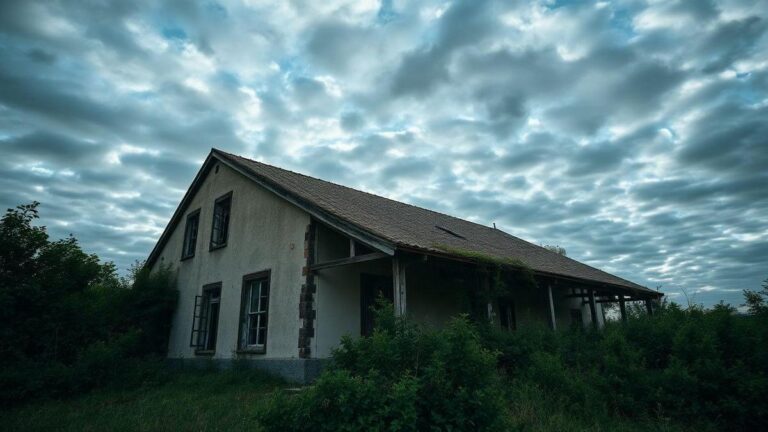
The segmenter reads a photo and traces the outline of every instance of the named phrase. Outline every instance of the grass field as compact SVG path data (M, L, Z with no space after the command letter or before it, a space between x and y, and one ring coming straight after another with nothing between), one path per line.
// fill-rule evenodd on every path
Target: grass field
M0 412L0 422L4 430L17 431L251 431L260 429L257 414L260 405L275 391L286 391L292 386L270 376L254 371L193 371L173 372L160 383L154 383L127 390L109 389L97 390L82 396L61 400L38 400ZM687 430L657 419L641 421L612 417L575 416L541 393L529 393L522 391L511 397L511 411L516 431L677 431Z
M0 424L8 431L225 431L258 430L256 411L259 405L269 393L277 389L290 387L286 384L256 371L185 371L172 373L165 382L128 390L98 390L83 396L65 400L36 401L0 412Z

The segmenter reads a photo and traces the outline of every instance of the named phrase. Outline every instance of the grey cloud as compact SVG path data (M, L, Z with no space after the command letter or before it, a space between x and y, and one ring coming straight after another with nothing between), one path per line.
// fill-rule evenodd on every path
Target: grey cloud
M189 184L194 176L199 167L197 162L187 160L182 156L178 154L162 154L156 155L148 153L128 153L120 156L120 162L126 168L134 172L142 172L168 180L171 185L182 188Z
M41 161L61 166L66 166L81 163L97 163L106 154L106 147L95 143L89 143L58 134L42 131L0 141L0 148L4 149L12 157L21 157L28 161Z
M752 16L745 19L727 22L722 24L700 45L698 54L703 60L703 71L707 73L715 73L731 66L734 61L754 53L755 43L766 32L766 24L765 19L757 16Z
M210 147L219 147L322 178L401 199L501 228L535 242L562 244L573 257L650 286L663 285L668 292L712 286L717 289L699 294L706 303L723 298L738 304L740 288L756 287L765 275L759 264L768 260L763 238L768 219L765 101L768 96L768 73L759 67L766 45L766 8L726 1L675 1L650 3L631 0L601 4L502 2L383 2L377 12L344 5L334 9L296 0L287 6L190 1L73 3L4 1L0 3L0 178L0 205L10 207L36 199L43 202L43 218L54 236L73 232L87 248L125 268L135 259L145 257ZM254 90L260 109L245 110L243 88ZM651 28L635 27L637 16L663 17ZM207 88L191 89L187 78L199 79Z
M568 170L569 174L577 176L606 172L617 168L631 150L620 144L610 143L595 143L582 148L577 149L569 160L570 164Z
M354 54L364 48L367 39L367 32L363 29L338 21L329 21L318 24L310 33L306 48L308 56L314 64L326 70L338 73L346 73L350 65Z
M679 159L685 163L701 164L717 170L738 170L744 172L763 173L768 172L768 122L764 119L768 118L768 108L750 108L739 105L729 104L724 104L710 111L695 123L693 135L688 139L678 155Z
M448 65L454 50L484 39L491 31L495 24L491 10L491 1L465 1L461 0L453 3L441 17L438 24L436 40L432 44L428 44L409 53L404 57L394 74L390 88L393 95L397 96L412 95L416 96L428 94L438 85L449 79Z
M358 130L365 125L365 118L358 112L347 112L343 113L340 119L340 124L343 129L348 132L353 132Z

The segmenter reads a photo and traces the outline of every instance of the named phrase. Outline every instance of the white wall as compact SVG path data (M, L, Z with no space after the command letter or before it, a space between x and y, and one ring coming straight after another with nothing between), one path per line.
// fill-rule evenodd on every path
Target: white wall
M220 164L218 172L211 170L160 254L154 268L162 264L171 265L177 272L180 297L171 332L169 347L169 358L194 357L194 348L189 347L193 316L194 298L201 293L204 284L222 282L222 292L215 358L231 358L237 347L242 281L243 275L271 269L271 283L269 303L269 322L266 353L254 357L277 358L297 358L300 321L298 310L300 289L304 281L301 270L306 261L303 254L305 230L310 221L309 215L226 166ZM233 191L227 247L209 251L213 207L215 199ZM195 257L180 261L186 215L199 208L201 213Z

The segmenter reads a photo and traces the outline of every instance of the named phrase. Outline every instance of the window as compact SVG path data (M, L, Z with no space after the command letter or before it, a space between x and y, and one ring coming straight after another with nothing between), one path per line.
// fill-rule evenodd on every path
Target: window
M182 260L193 257L195 255L200 215L200 208L187 216L184 239L182 253Z
M243 287L241 309L241 316L239 350L263 353L266 351L266 344L268 321L269 285L269 272L262 272L244 276L243 281Z
M193 327L191 335L190 346L195 347L197 352L207 352L212 353L215 351L221 292L221 282L204 286L202 295L195 296L195 300L193 322Z
M508 300L499 300L499 311L500 323L501 327L509 331L513 331L516 330L516 324L515 305L514 301Z
M231 209L232 191L216 200L214 206L210 246L210 250L223 247L227 245L228 229Z

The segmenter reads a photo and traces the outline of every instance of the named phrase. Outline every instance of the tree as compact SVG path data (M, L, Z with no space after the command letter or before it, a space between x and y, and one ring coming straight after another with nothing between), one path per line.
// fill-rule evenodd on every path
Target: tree
M15 401L38 394L68 393L102 384L121 370L119 363L131 358L163 355L167 347L170 323L177 299L173 274L168 268L151 273L147 268L135 269L130 278L119 279L114 263L100 261L98 256L84 252L74 236L51 242L45 227L32 225L38 217L38 201L9 209L0 221L0 341L0 405L7 401Z
M762 282L762 288L760 291L744 290L745 301L745 305L750 313L754 315L763 314L768 314L768 305L766 304L768 299L768 278Z

